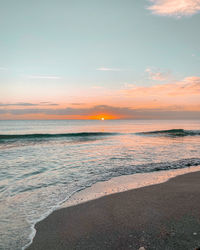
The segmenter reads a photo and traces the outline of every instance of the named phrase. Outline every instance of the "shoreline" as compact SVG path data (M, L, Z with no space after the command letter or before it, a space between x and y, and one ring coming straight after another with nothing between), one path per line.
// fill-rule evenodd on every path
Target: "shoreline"
M176 169L166 170L161 170L152 172L144 173L137 173L133 174L114 177L108 180L98 182L94 184L89 187L79 191L75 193L68 199L64 202L61 205L58 209L60 209L81 204L90 201L106 196L113 194L118 193L149 186L159 184L166 182L172 178L181 175L200 171L200 165L198 166L194 166Z
M112 178L108 180L98 182L88 187L74 193L66 200L57 205L49 211L47 211L39 220L35 221L30 224L31 230L28 243L22 247L22 250L26 250L32 243L36 233L35 225L39 223L47 218L55 211L68 207L76 205L100 198L111 194L118 193L134 189L157 184L163 183L174 177L187 173L200 171L200 165L194 166L176 169L166 170L161 170L152 172L144 173L137 173L128 175L124 175ZM108 192L107 187L112 192Z
M42 241L43 237L45 242L51 241L51 233L49 229L55 224L55 225L59 226L57 220L62 212L65 221L67 222L66 214L69 210L73 212L73 209L78 210L85 206L90 206L90 203L94 205L100 201L106 199L108 203L110 198L117 196L123 196L131 192L138 192L138 190L149 189L163 185L170 182L175 179L179 178L182 176L193 175L194 179L195 174L200 175L200 166L184 168L183 169L169 170L155 172L142 174L138 174L127 176L115 177L108 181L104 182L97 183L86 189L77 193L70 199L62 206L51 214L45 219L35 224L36 234L33 240L31 245L29 244L25 249L54 249L52 248L45 248L45 245L40 248ZM113 185L113 180L115 184L120 184L115 180L120 179L127 179L131 180L134 176L136 179L139 175L145 177L143 176L151 175L153 176L158 175L162 177L161 179L157 178L160 182L155 183L155 177L154 179L154 183L150 182L145 182L145 185L141 186L135 186L133 190L134 185L125 187L129 189L126 189L123 187L120 192L120 189L111 189L112 192L108 193L102 192L101 186L102 187L106 188L105 183ZM49 231L49 237L44 231L44 225L48 224L47 230ZM101 192L94 193L95 188L100 188ZM59 247L55 249L77 249L70 246L73 248L60 248ZM86 196L80 200L80 198L83 194L85 192ZM79 210L79 215L83 217L83 215ZM91 194L90 196L92 190L93 197L91 201ZM54 222L51 226L52 217ZM65 232L61 230L60 233L62 234ZM111 248L101 248L104 249L113 249ZM163 180L163 173L165 177ZM65 224L62 220L63 225L61 227ZM173 178L177 175L178 177ZM43 235L41 240L41 235ZM39 236L39 241L37 240ZM98 249L97 247L93 249ZM35 244L37 247L35 248Z

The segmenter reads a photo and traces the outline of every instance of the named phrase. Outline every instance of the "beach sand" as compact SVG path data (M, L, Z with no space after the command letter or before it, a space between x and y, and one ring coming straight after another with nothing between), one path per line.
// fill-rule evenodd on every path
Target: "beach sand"
M140 188L120 193L110 195L84 203L55 211L44 220L36 224L36 230L37 232L32 244L27 248L30 250L44 250L85 249L90 250L101 249L151 249L174 250L178 249L183 250L191 250L200 248L200 172L195 172L175 177L164 183Z

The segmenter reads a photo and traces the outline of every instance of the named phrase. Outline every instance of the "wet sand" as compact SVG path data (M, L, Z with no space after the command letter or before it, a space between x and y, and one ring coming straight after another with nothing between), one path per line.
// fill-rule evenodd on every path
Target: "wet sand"
M58 210L54 212L44 220L35 225L37 232L32 244L27 248L30 250L50 250L79 249L83 250L108 249L136 249L177 250L187 250L198 249L200 246L200 172L195 172L175 177L164 183L145 187L124 192L110 195L78 205Z

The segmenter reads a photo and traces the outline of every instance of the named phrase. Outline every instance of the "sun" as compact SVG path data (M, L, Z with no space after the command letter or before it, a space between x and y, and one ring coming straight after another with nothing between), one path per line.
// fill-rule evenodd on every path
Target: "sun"
M93 115L89 116L89 119L98 120L102 121L107 120L111 120L119 118L118 116L110 114L95 114L97 115Z

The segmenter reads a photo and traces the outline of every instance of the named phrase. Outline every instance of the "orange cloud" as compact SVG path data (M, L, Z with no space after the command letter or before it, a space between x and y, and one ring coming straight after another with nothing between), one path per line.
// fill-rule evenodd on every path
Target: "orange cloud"
M109 95L106 99L104 93L101 95L94 96L96 102L92 102L90 97L87 101L80 98L73 99L75 101L79 100L79 102L74 102L69 104L61 103L42 102L36 103L21 102L11 103L0 103L0 119L101 119L102 117L105 119L121 119L125 118L144 119L155 119L164 118L168 119L189 118L194 119L199 117L200 107L200 77L196 76L191 76L183 79L183 80L172 83L158 84L151 86L145 86L141 87L127 83L123 89L112 91L112 96L108 89Z
M152 4L148 9L152 11L153 14L161 15L166 16L174 16L178 17L185 16L193 15L199 12L200 10L200 0L149 0Z
M130 119L198 119L200 116L200 106L195 110L188 110L178 106L174 106L162 107L159 106L155 108L124 108L120 107L104 106L104 112L98 114L98 111L101 109L98 107L92 107L88 109L88 113L84 115L80 113L81 114L72 114L64 113L64 111L62 115L57 114L56 110L51 110L51 112L42 110L38 110L33 113L29 110L24 110L18 113L14 112L11 110L7 110L4 114L0 112L0 120L9 119L18 119L16 120L27 119L31 120L34 119L99 119L99 121L102 117L105 119L125 119L123 118ZM96 109L97 115L90 115ZM78 113L77 110L74 110L74 113Z

